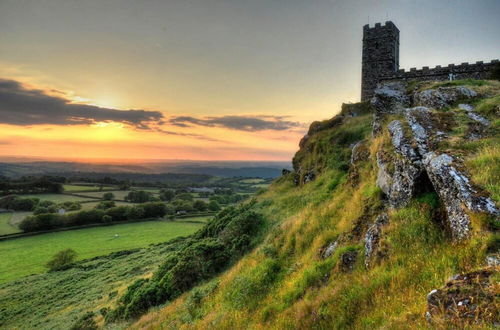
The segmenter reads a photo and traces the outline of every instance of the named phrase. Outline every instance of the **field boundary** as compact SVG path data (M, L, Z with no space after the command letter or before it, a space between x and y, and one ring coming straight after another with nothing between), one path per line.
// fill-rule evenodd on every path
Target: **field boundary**
M193 223L205 223L202 221L198 221L194 220L190 221L183 220L179 221L154 218L148 218L150 219L127 220L123 221L119 221L107 223L100 223L68 227L58 228L50 230L24 233L25 232L9 234L0 236L0 241L8 240L45 234L59 232L89 228L98 227L110 226L123 224L154 221L165 222ZM192 218L201 216L205 215L198 215L196 216L191 216Z

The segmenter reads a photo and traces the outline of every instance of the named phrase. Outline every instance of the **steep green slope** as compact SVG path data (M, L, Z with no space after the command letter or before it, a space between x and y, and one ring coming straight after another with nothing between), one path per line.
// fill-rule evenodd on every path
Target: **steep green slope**
M454 239L448 227L447 217L441 193L424 179L419 180L410 200L400 207L388 207L388 198L377 185L378 172L377 153L381 150L386 152L388 159L397 159L386 127L392 119L404 120L402 114L390 113L381 120L381 133L372 138L372 117L367 104L347 105L341 114L328 121L314 123L294 159L294 171L280 178L264 193L259 196L253 210L262 214L265 222L264 233L260 244L225 272L192 289L159 309L152 311L133 324L132 328L217 328L236 329L259 328L403 328L426 327L427 294L432 290L441 287L452 275L485 269L479 290L474 283L455 291L473 298L475 312L464 319L459 307L455 316L434 316L432 322L436 327L473 325L488 327L498 320L499 300L498 274L494 268L485 268L485 257L499 248L498 219L482 212L470 212L471 228L469 236L461 240ZM491 196L498 205L500 151L498 147L499 138L500 84L496 82L461 81L480 94L470 100L480 115L486 117L492 124L481 133L481 138L468 138L475 124L464 117L456 102L433 112L448 136L431 147L437 152L441 150L462 160L462 170L468 173L480 196ZM434 83L408 87L412 92L440 86ZM368 237L377 243L375 253L368 253ZM352 146L361 139L354 156L351 161ZM455 277L453 285L463 284L460 277ZM379 217L387 211L387 220ZM388 166L389 173L398 170Z

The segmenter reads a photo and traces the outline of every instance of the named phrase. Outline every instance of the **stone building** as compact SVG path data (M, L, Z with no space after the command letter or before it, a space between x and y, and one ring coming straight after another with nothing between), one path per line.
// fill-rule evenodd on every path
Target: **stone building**
M367 24L363 28L362 71L361 100L366 101L373 97L373 92L379 82L394 80L416 81L435 80L461 79L465 78L486 79L489 77L494 67L499 64L499 60L494 60L488 63L478 62L472 64L464 63L457 65L452 64L443 67L437 66L433 68L425 67L421 69L412 68L408 71L399 69L399 30L393 22L388 21L383 25L377 22L373 28Z

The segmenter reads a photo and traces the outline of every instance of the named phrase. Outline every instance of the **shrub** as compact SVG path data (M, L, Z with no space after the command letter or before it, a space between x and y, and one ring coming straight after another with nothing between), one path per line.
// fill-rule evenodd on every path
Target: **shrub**
M106 200L102 201L94 208L104 210L109 209L116 206L115 202L111 200Z
M135 317L145 312L148 308L164 303L177 297L200 282L211 278L241 256L252 244L250 237L255 236L262 223L262 216L252 210L253 203L237 207L230 207L220 212L204 227L189 238L179 242L175 245L172 251L168 253L163 263L149 280L139 280L129 287L125 295L120 299L118 308L111 313L112 318L122 317L126 318Z
M131 220L140 219L144 218L145 212L145 210L143 206L141 205L136 206L127 208L126 217L127 219Z
M92 312L88 312L82 316L70 329L71 330L93 330L98 329L97 323L95 322L94 318L95 314Z
M215 201L213 200L208 203L208 209L211 211L219 211L220 209L220 205Z
M167 209L166 204L165 204L161 202L148 202L150 203L145 203L141 205L144 211L144 218L161 218L167 214Z
M132 191L130 192L129 192L125 199L126 200L130 202L137 203L143 203L147 202L151 200L153 196L152 195L150 192L142 191Z
M77 255L77 254L74 250L70 249L65 249L67 250L62 250L57 253L53 257L46 265L49 269L51 271L57 271L67 269L69 265L73 262Z
M113 193L109 192L105 193L104 193L102 197L105 201L110 201L114 199L115 197L115 195Z
M102 219L103 224L104 223L109 223L113 221L111 220L113 220L111 216L107 215L104 215Z
M196 200L193 204L193 208L197 210L198 211L206 211L207 209L207 203L201 200Z
M106 210L106 215L108 215L112 217L113 221L122 221L127 219L126 215L128 210L128 207L126 206L116 206L118 207L113 207L109 209Z

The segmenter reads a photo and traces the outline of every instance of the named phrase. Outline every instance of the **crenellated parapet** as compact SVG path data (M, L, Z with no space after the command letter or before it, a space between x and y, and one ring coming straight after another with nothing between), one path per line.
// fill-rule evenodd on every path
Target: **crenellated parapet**
M401 69L391 74L381 76L379 81L402 80L413 81L436 80L446 80L450 79L450 74L452 74L454 79L464 79L468 78L477 79L487 79L495 66L500 64L500 60L493 60L484 64L483 60L472 63L465 62L458 65L454 64L450 64L446 66L437 66L430 68L426 66L420 69L414 68L407 70Z
M372 27L368 25L363 26L362 72L361 91L361 100L366 101L370 100L374 94L374 90L379 82L395 80L414 81L436 80L440 81L452 79L488 79L496 66L500 65L499 60L493 60L490 62L484 63L480 61L473 63L450 64L446 66L424 67L419 69L413 68L407 71L403 69L399 70L399 30L393 22L387 21L385 24L377 23Z

